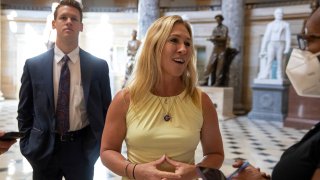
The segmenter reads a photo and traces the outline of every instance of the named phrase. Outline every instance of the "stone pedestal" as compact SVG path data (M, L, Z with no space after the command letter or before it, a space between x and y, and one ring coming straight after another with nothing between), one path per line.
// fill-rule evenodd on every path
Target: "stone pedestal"
M201 87L202 90L207 93L210 98L212 101L216 106L216 108L219 120L225 120L230 119L235 117L235 115L233 113L233 88L229 87Z
M262 80L264 81L255 80L252 86L253 96L253 104L251 112L248 114L248 118L251 119L258 120L283 121L287 114L288 100L288 88L289 84L287 81L271 80Z

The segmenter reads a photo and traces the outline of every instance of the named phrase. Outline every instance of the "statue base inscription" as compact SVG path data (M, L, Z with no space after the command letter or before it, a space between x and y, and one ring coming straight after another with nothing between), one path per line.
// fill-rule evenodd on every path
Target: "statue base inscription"
M208 95L214 104L215 104L219 120L225 120L230 119L235 117L235 115L233 113L233 88L229 87L216 87L202 86L201 89L208 94Z
M253 95L253 104L252 109L248 115L249 120L250 119L259 120L279 121L283 121L285 118L287 114L288 100L288 88L289 84L287 82L283 81L282 83L271 83L265 84L255 83L252 85Z

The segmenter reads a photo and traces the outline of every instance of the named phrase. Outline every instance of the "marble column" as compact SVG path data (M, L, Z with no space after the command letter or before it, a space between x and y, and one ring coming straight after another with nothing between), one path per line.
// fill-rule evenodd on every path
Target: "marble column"
M4 99L3 94L1 90L2 84L2 62L1 64L2 60L1 56L2 58L1 53L2 48L1 45L3 43L0 42L0 101L3 101ZM0 39L1 41L1 35L2 31L1 33L2 26L1 28L1 21L0 24ZM1 13L1 7L0 9L0 15Z
M147 0L139 0L138 9L138 39L143 39L149 27L155 20L159 18L160 15L159 0L151 0L153 1Z
M243 86L242 88L243 65L243 60L244 38L244 11L245 5L244 0L222 0L222 14L224 18L223 24L224 24L229 28L230 46L231 48L235 48L239 51L238 55L234 58L230 67L230 75L229 86L235 88L234 95L234 114L243 114L245 113L242 100L242 92Z

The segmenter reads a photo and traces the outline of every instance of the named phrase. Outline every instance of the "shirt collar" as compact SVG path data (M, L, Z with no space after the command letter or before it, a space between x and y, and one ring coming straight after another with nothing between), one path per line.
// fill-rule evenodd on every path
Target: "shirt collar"
M77 47L69 53L67 54L69 57L72 63L76 63L79 58L76 57L79 57L79 53L80 49L79 46ZM55 45L54 51L56 63L59 63L61 61L65 54L63 53L61 49L60 49L56 46Z

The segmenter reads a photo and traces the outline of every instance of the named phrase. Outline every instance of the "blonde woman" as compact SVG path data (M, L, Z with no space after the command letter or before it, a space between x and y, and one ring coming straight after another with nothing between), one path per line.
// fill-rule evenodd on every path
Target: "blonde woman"
M195 65L195 57L191 30L190 25L178 15L162 17L155 21L148 30L142 46L137 55L137 62L130 80L126 88L117 93L109 108L103 133L100 154L103 164L113 172L127 179L197 179L196 164L207 167L220 168L224 159L223 145L220 132L216 111L208 95L197 88L197 75ZM195 162L195 151L199 142L201 142L203 151L203 159L199 162ZM127 151L127 158L121 154L122 142L126 141Z

